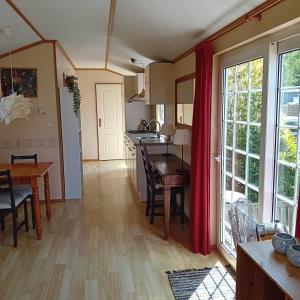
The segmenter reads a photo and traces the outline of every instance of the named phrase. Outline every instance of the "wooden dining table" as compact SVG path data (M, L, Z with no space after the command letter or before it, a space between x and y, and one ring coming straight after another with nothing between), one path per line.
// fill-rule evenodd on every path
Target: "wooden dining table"
M34 204L34 215L37 239L40 240L42 236L41 213L40 204L40 200L38 186L38 182L40 178L44 178L44 189L46 209L46 215L49 222L51 218L50 196L49 177L49 171L55 163L51 162L40 162L35 164L31 163L20 163L14 164L0 163L0 170L10 169L11 174L14 186L15 185L27 183L31 185Z
M149 157L149 161L153 169L154 169L158 172L162 179L163 188L164 192L164 239L168 240L169 235L170 221L170 214L171 192L171 187L189 186L190 180L190 165L184 162L182 165L182 160L176 156L172 154L168 156L164 156L163 154L150 154Z

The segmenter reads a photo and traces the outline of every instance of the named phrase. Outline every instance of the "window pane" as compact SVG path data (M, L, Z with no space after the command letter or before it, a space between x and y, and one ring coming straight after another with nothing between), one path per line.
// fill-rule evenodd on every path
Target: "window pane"
M251 89L262 89L263 71L263 59L261 58L262 59L257 59L250 62L250 73Z
M236 200L240 198L245 198L245 185L237 181L235 181L234 184L234 193L233 200Z
M236 107L236 120L239 121L247 121L248 99L248 94L242 93L244 94L237 94Z
M250 122L260 123L261 122L261 118L262 100L262 93L260 92L256 92L258 93L251 93L250 100Z
M230 173L232 173L232 151L230 150L226 150L226 171Z
M240 178L245 179L246 165L246 156L242 154L235 152L235 176Z
M293 199L294 195L295 181L295 169L281 164L279 164L278 171L278 180L277 193L288 198Z
M226 145L232 147L233 145L233 123L231 123L227 122L226 137Z
M233 120L234 106L234 95L227 95L226 98L226 119L229 120Z
M281 125L298 126L299 105L299 93L290 91L282 91L280 97L280 123Z
M250 188L248 188L248 200L252 202L253 203L258 203L258 192L257 192L254 190Z
M248 126L244 125L237 124L236 127L236 148L242 150L246 151L247 134L247 127Z
M296 50L298 51L293 51L282 55L282 63L281 82L281 87L291 87L300 86L300 50Z
M250 126L249 135L249 151L250 153L259 155L260 151L260 134L261 128L258 126Z
M259 160L251 157L249 157L248 177L249 184L250 183L258 187L259 185Z
M283 128L281 129L280 130L280 139L279 154L279 158L280 160L292 163L296 163L297 149L297 138L298 130L295 129Z
M226 69L226 92L234 92L235 88L235 66L231 67Z
M291 232L292 234L293 224L293 209L295 208L284 201L277 199L276 212L275 219L278 220L287 226L288 226L290 234Z
M249 83L248 85L249 67L249 63L244 63L237 66L237 91L247 91L248 89Z
M223 197L225 201L225 202L230 203L232 202L232 190L233 192L232 185L232 177L226 176L225 177L225 188L224 192Z

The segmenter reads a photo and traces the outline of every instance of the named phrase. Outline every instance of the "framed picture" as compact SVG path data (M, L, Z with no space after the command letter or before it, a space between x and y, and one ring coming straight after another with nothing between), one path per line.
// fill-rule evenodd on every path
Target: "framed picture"
M13 86L14 90L17 94L21 94L25 97L37 97L37 69L16 68L12 68L13 78ZM11 73L11 69L1 69L1 86L2 96L7 96L11 94L13 90L12 91Z

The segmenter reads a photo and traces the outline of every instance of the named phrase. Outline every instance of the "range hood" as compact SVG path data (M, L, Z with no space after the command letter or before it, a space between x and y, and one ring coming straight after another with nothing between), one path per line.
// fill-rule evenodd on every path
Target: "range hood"
M144 73L138 73L137 76L135 76L133 84L134 86L134 92L131 96L126 99L126 102L131 103L131 102L140 101L144 101L145 96L144 81Z

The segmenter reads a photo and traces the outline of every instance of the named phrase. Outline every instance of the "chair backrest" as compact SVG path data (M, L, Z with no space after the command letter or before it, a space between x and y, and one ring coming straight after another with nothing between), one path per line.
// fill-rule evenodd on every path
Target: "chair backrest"
M37 154L32 154L34 155L11 155L11 164L13 164L17 161L23 161L32 160L36 165L37 163Z
M141 150L142 157L145 171L147 182L147 184L148 188L153 189L155 188L155 178L151 165L149 161L148 151L147 150L147 146L143 143L141 139L140 138L139 142Z
M14 196L13 191L11 173L10 175L10 170L0 170L0 202L1 200L1 193L9 192L10 193L11 205L14 209L15 205Z
M257 223L257 219L254 211L251 202L245 199L241 198L231 204L228 214L231 225L232 236L235 246L237 246L237 243L241 243L257 241L260 239L257 235L256 227Z

